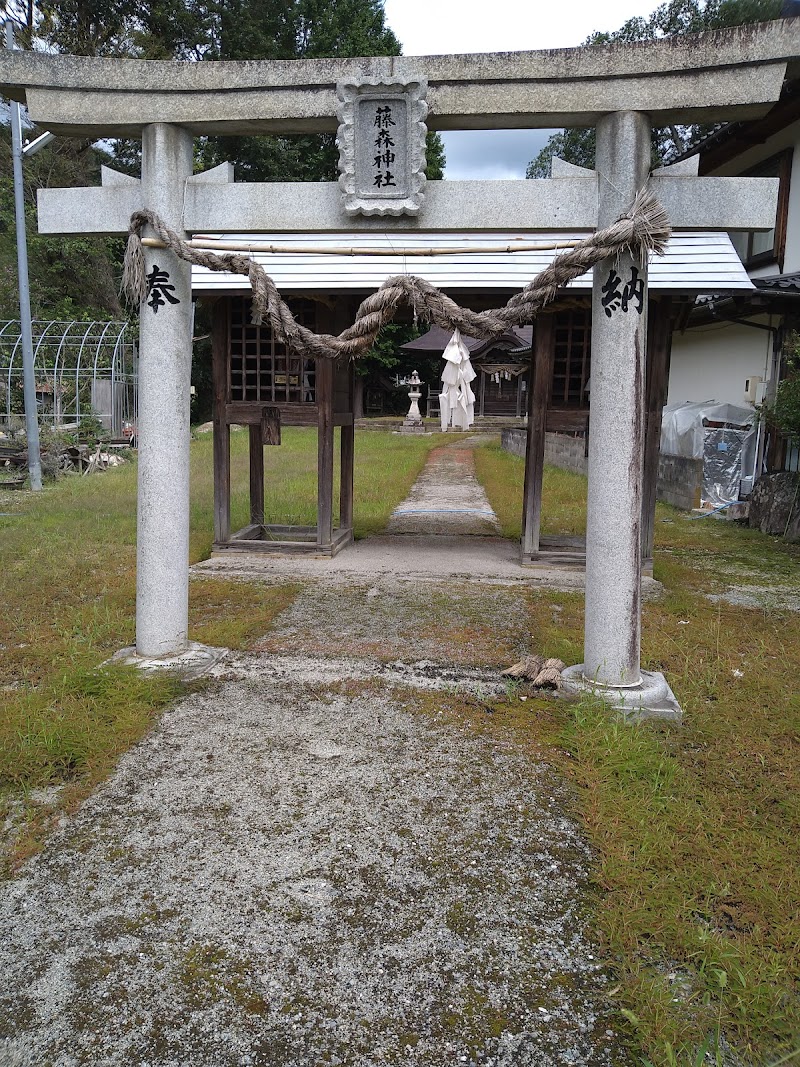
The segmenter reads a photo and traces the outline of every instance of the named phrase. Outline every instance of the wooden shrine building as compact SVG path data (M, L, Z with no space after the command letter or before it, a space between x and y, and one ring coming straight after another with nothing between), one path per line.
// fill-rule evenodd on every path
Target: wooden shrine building
M476 397L475 416L501 416L523 419L526 415L526 397L529 379L530 357L533 326L514 327L498 338L486 340L461 335L470 355L472 364L478 376L472 387ZM407 355L441 356L451 336L450 332L433 325L425 334L399 347ZM427 414L432 414L431 401L438 390L430 389Z
M342 362L305 359L276 341L268 325L252 326L249 320L249 285L246 278L192 268L193 295L214 302L213 319L215 550L303 551L332 556L352 541L354 431L352 366ZM291 246L308 252L253 252L277 284L299 321L319 332L337 333L351 324L360 301L393 274L415 273L437 285L460 303L478 310L501 306L552 260L555 251L459 254L458 245L497 246L509 234L392 233L391 248L378 231L354 233L292 234ZM528 418L523 520L522 557L524 563L579 563L583 557L582 547L548 542L540 538L542 472L546 431L587 432L591 394L591 274L575 280L530 328L517 329L502 354L525 368L525 389L515 382L514 409ZM686 313L698 293L753 288L726 233L673 233L666 256L651 260L642 531L643 559L650 561L662 409L666 399L672 329L682 307ZM264 525L264 446L279 440L280 426L316 426L318 431L318 493L316 525L302 527ZM247 424L250 437L250 521L242 530L230 531L230 426ZM454 255L406 259L394 250L405 246L440 246L452 242ZM340 498L334 501L335 427L340 427ZM352 247L351 255L319 255L313 251L323 245ZM248 237L254 243L289 244L287 237L273 234ZM385 256L358 256L359 246L388 248ZM490 378L497 354L488 353L486 378ZM535 239L547 243L554 235L541 233Z
M214 550L309 551L331 556L352 541L354 431L352 366L340 361L307 359L278 342L268 324L254 325L250 322L251 300L247 293L229 292L216 296L213 309L212 354L214 458ZM315 526L285 526L265 524L264 446L279 445L281 426L316 426L318 435L317 466L318 475L317 520ZM231 532L230 495L230 425L247 425L249 432L249 523L237 532ZM299 323L318 332L338 329L330 304L302 297L289 303ZM340 427L340 489L338 502L334 502L334 428Z

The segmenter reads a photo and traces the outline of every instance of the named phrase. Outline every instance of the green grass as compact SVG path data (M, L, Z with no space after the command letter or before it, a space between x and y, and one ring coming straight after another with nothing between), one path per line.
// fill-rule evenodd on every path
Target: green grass
M596 850L594 919L613 975L614 996L637 1059L661 1067L699 1064L699 1054L728 1040L748 1064L763 1065L800 1034L800 684L800 628L797 615L781 609L779 593L760 610L712 602L705 596L735 583L798 589L800 548L729 523L690 517L659 505L656 526L655 574L666 586L663 598L644 604L643 666L665 672L686 713L682 727L622 725L601 708L542 700L515 690L487 717L484 704L439 694L428 698L486 731L496 731L556 764L575 784L575 807ZM23 798L12 862L36 846L47 826L48 808L23 803L32 787L63 786L54 809L74 803L152 723L160 707L177 695L178 683L117 668L98 672L97 663L133 638L135 535L135 468L131 465L96 477L65 479L38 498L6 494L0 511L18 511L20 518L0 518L0 683L4 710L0 722L0 772L9 812ZM191 637L240 648L261 635L296 594L297 586L260 587L197 580L192 583ZM380 529L438 440L363 433L357 439L356 518L359 535ZM313 431L285 430L285 445L266 451L269 519L309 521L315 482ZM578 662L582 641L582 596L542 591L528 593L533 650ZM521 506L522 463L491 444L476 450L477 469L507 535L513 537ZM544 530L580 533L584 523L585 479L547 470L544 491ZM192 445L192 559L203 558L212 543L211 440L205 437ZM247 434L233 434L234 514L244 525Z
M495 439L474 450L477 477L484 487L499 521L503 536L518 540L521 535L522 497L524 477L524 460L501 449L499 442ZM585 530L586 502L586 480L583 476L545 465L543 479L542 534L582 535Z
M148 730L159 710L181 690L174 679L139 674L117 666L98 671L96 667L116 650L134 642L136 499L136 466L134 462L93 477L68 477L48 486L42 495L4 493L0 519L0 701L0 797L7 806L33 788L67 785L67 806L108 773L118 756ZM245 646L268 629L273 618L291 603L299 588L295 585L251 587L210 579L190 583L190 639L237 648ZM359 536L382 529L393 507L403 499L437 439L363 433L357 434L355 511ZM282 447L265 449L268 521L312 522L316 487L316 431L287 428ZM191 561L208 556L213 534L212 436L206 434L191 445ZM235 519L245 525L248 434L232 433L232 482ZM22 813L23 833L10 845L13 860L28 852L40 835L40 819L31 809Z
M550 755L578 786L576 805L597 852L596 920L612 963L620 1007L638 1058L657 1067L701 1063L704 1048L715 1063L726 1039L749 1064L763 1065L794 1045L800 1035L800 625L797 615L780 608L780 587L800 592L800 548L733 523L692 518L665 505L657 506L655 576L665 584L665 596L644 604L642 666L665 672L685 712L683 726L625 725L600 707L528 703L506 713L507 726L528 743L551 745ZM531 627L537 650L575 663L581 655L582 597L560 595L557 621L552 620L552 594L531 596ZM476 451L477 468L507 536L518 535L523 462L491 445ZM583 532L586 479L546 468L543 492L543 526L546 531ZM736 583L764 589L764 608L756 609L711 602L707 596Z
M354 467L354 535L358 539L383 531L393 507L404 498L423 466L430 450L447 439L441 434L421 437L357 430ZM316 429L290 427L282 429L282 446L265 448L265 520L269 523L306 525L315 523L316 485ZM202 434L192 445L192 551L194 558L203 558L210 553L213 529L212 434ZM248 473L248 435L244 430L231 433L231 525L235 531L249 522ZM339 488L338 467L339 430L336 434L335 495Z

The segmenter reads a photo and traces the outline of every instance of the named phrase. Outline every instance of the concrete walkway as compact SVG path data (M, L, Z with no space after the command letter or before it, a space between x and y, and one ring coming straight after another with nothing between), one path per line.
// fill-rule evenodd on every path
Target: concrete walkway
M497 536L500 532L499 523L482 487L476 478L473 454L474 440L469 438L432 450L424 469L412 487L408 496L394 511L387 527L388 534Z

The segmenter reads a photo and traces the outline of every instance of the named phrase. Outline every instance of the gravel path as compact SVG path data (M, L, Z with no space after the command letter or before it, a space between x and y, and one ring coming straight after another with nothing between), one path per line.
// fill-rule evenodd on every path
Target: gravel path
M458 684L458 678L394 670L404 687L379 689L367 661L294 660L274 666L252 654L217 669L218 680L166 712L155 732L124 757L114 775L0 893L0 1063L48 1067L203 1067L207 1065L281 1065L474 1064L512 1067L622 1063L604 995L606 981L584 926L588 850L566 810L562 787L548 769L519 751L483 739L437 715L427 688ZM345 690L327 682L349 677Z
M499 523L482 486L477 480L473 455L474 438L467 438L431 451L423 470L412 487L407 498L394 510L387 527L387 534L415 534L492 536L500 533Z

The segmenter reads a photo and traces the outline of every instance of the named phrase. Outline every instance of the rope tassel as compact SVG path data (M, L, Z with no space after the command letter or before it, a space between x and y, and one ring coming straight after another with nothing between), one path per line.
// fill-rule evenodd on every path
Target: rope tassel
M516 326L530 324L539 312L556 298L559 290L603 260L629 252L643 264L649 254L663 255L670 235L669 219L660 203L648 187L639 191L629 211L618 218L612 225L577 243L575 247L556 256L522 291L511 297L505 307L477 313L460 306L425 279L407 275L388 278L377 291L367 296L358 309L354 323L337 336L317 333L297 323L271 277L251 256L235 253L220 253L192 246L169 228L155 213L145 210L135 212L131 218L123 272L122 293L133 306L140 306L148 295L141 232L145 225L152 227L160 241L181 259L217 272L232 272L248 277L253 292L252 321L255 326L268 321L276 338L307 358L358 358L370 350L381 327L392 320L399 305L408 304L416 315L452 333L456 329L469 336L489 340Z
M144 254L140 236L138 232L130 229L127 241L122 274L121 290L130 305L138 307L143 303L147 295L147 289Z

